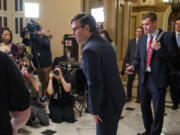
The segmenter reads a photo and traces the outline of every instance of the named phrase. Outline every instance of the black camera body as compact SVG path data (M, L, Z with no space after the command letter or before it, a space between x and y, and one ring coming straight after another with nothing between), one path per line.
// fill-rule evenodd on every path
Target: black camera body
M20 34L21 38L24 38L27 33L31 34L29 35L32 36L33 35L34 36L36 31L39 31L41 28L40 24L39 24L33 20L30 20L27 24L27 26L21 30Z
M35 70L34 69L31 65L29 68L28 66L27 72L30 73L34 73Z
M58 76L60 74L58 70L54 70L53 73L54 75Z

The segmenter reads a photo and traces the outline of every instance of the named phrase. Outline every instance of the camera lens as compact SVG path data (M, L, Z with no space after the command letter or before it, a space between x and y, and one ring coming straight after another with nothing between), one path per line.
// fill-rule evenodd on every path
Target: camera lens
M53 71L54 75L57 75L55 76L59 75L59 71L58 70L55 70Z

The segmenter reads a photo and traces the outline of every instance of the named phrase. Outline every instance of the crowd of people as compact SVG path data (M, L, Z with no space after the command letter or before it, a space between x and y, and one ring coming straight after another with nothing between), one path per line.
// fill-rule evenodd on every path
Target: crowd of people
M26 124L32 126L35 121L39 121L42 126L48 126L49 124L49 115L52 121L58 123L64 121L70 122L74 122L74 114L72 100L70 99L71 83L67 83L61 73L61 67L59 67L52 69L52 60L50 42L49 38L44 33L42 27L36 30L36 36L32 39L25 36L21 43L16 44L12 43L12 39L13 39L11 30L8 28L1 28L0 35L0 48L1 70L0 87L5 91L1 94L2 98L1 103L1 107L3 110L3 115L0 116L1 121L0 124L1 129L0 133L8 135L17 135L18 129L23 127ZM48 115L44 105L43 101L41 101L42 97L48 98L50 96L49 106L50 114ZM58 70L58 74L53 71ZM8 102L5 105L4 102ZM58 113L59 110L61 111Z
M85 13L78 14L71 19L72 31L72 35L78 43L86 45L83 48L81 68L87 81L88 95L88 105L89 111L95 119L97 130L97 135L116 135L119 120L125 103L132 100L132 89L134 78L138 73L138 82L136 102L141 104L142 117L144 124L145 132L136 135L160 135L162 131L165 107L165 98L167 86L170 86L170 93L173 105L172 109L177 110L180 98L179 86L180 54L180 17L175 20L175 33L164 32L157 28L157 18L156 14L152 12L148 12L142 16L142 27L136 27L136 38L129 40L125 59L126 73L128 74L127 89L127 95L125 93L120 76L117 64L116 55L118 51L114 42L111 38L107 30L102 28L100 31L97 30L95 18L90 15ZM35 31L36 36L32 39L25 36L21 43L16 44L12 43L12 31L8 28L1 28L0 35L0 60L2 64L1 68L0 85L4 92L1 94L0 103L3 112L0 116L0 126L2 129L0 133L8 135L17 135L18 129L23 127L25 124L32 125L37 118L41 125L45 126L49 125L49 117L54 123L59 123L64 121L71 123L75 121L74 110L74 100L72 97L71 92L73 85L70 79L63 71L61 65L52 65L52 57L49 37L44 34L42 26ZM50 113L48 116L43 103L44 99L48 99ZM153 112L151 106L151 100L153 104Z

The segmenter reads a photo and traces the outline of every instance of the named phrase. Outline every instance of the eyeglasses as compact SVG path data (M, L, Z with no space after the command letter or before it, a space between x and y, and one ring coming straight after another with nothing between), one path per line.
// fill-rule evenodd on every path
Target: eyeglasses
M71 31L76 32L79 28L83 28L83 26L78 26L71 29L73 30Z

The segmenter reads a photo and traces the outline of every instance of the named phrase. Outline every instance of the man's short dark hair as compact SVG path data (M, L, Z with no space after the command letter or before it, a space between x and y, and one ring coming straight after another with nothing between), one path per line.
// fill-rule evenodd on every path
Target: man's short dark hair
M138 26L140 27L136 27L136 29L142 29L143 33L144 31L144 30L142 26Z
M81 13L79 14L78 14L72 18L70 23L72 24L74 21L79 21L82 27L85 27L83 26L88 25L90 29L90 32L93 33L97 33L96 22L93 16L89 14L85 13Z
M180 17L176 18L175 22L178 20L180 20Z
M142 20L144 20L148 18L150 18L151 22L157 21L157 17L155 13L153 12L149 12L147 13L142 16Z

